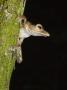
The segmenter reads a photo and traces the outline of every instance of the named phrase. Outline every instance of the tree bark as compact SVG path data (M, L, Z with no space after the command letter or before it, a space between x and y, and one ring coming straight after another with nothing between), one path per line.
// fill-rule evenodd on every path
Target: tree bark
M23 4L23 0L0 0L0 90L9 90L9 85L12 72L13 69L15 65L16 56L15 53L11 52L10 49L10 48L15 46L17 41L17 37L19 32L19 25L17 19L18 16L22 14L23 14L24 9Z

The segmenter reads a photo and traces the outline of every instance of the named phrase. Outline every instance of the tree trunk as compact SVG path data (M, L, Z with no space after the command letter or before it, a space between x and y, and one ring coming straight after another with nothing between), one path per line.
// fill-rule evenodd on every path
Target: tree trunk
M23 14L24 9L23 4L23 0L0 0L0 90L9 90L9 85L12 71L15 65L15 61L16 57L15 53L12 52L11 53L10 48L15 46L16 44L17 38L19 31L19 25L17 19L18 16L22 14L21 13Z

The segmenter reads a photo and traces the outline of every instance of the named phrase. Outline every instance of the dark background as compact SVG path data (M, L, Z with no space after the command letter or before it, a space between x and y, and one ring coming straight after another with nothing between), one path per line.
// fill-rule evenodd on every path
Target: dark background
M67 25L67 9L65 3L67 2L61 1L62 2L55 0L51 1L41 0L27 0L26 6L25 8L24 15L27 16L27 19L34 24L41 23L44 27L44 29L47 29L51 36L49 38L39 37L32 37L32 36L24 40L24 43L22 44L23 52L23 57L24 61L20 65L16 63L16 69L13 71L10 84L10 90L26 90L28 89L33 90L37 89L44 90L67 90Z

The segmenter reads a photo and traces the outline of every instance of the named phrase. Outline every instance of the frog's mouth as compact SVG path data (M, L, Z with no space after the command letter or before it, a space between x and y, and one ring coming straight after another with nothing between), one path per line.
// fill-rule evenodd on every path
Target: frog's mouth
M47 31L43 30L45 31L37 32L33 30L31 33L32 36L38 36L49 37L50 35Z
M44 37L49 37L50 35L47 31L43 30L45 31L39 32L37 33Z

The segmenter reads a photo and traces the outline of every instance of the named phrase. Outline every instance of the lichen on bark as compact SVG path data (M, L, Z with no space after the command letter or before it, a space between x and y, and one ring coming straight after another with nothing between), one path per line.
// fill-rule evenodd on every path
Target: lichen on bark
M21 12L23 14L24 9L23 4L23 0L0 0L0 90L9 90L9 86L11 74L15 64L15 58L17 57L12 58L12 54L9 50L9 49L11 46L15 46L17 41L17 37L19 32L19 25L17 21L17 18L20 14L21 16Z

